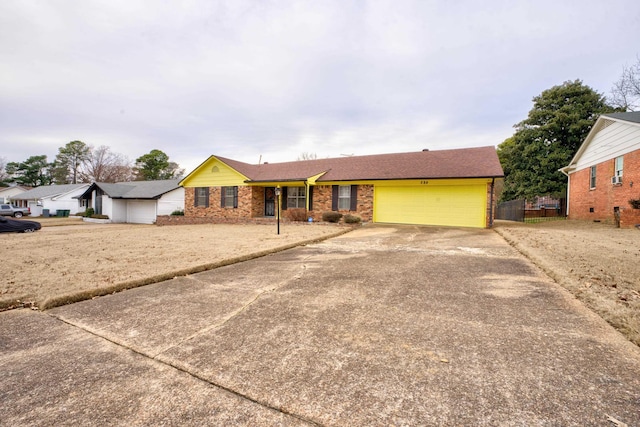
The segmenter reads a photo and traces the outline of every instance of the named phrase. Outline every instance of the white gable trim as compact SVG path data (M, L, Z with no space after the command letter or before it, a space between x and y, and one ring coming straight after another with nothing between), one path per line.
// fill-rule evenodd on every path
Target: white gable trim
M86 184L86 185L78 187L78 188L65 192L45 197L42 198L44 199L49 198L52 200L56 200L64 198L68 196L74 197L82 194L87 190L90 185L91 184Z
M633 126L628 123L614 123L597 133L592 139L589 144L575 163L574 167L574 171L578 171L631 152L640 149L640 126Z
M640 149L640 123L633 122L622 120L604 115L600 116L587 136L569 165L560 170L566 174L569 174Z

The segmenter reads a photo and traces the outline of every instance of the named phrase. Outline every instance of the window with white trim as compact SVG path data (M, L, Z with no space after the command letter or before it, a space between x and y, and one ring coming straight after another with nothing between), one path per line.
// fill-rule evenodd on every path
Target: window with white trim
M305 187L287 187L287 208L306 208L306 191Z
M623 175L623 156L618 156L620 157L615 158L615 176L620 177L624 176Z
M344 186L340 185L338 191L338 210L350 210L351 202L351 185L346 185Z
M596 187L596 166L591 166L590 171L590 188L593 189Z

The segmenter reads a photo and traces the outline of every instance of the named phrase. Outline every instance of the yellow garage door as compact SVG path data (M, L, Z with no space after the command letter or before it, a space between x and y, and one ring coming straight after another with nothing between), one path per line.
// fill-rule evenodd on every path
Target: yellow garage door
M486 185L454 185L426 186L402 186L392 187L376 186L374 192L374 222L472 227L485 227L486 211Z

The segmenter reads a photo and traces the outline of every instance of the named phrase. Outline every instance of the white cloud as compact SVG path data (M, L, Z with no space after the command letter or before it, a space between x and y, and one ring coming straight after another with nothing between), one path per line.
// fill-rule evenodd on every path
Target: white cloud
M79 2L62 0L42 1L6 0L0 3L0 58L0 156L16 162L39 153L54 157L59 147L76 138L94 146L105 145L133 159L157 147L190 171L212 153L250 162L295 160L302 152L314 152L321 156L331 156L498 144L512 133L512 125L525 118L534 96L556 84L579 78L601 92L607 92L624 64L634 61L638 52L640 5L630 0L617 0L604 4L594 1L485 2L401 1L190 1L175 3L124 0Z

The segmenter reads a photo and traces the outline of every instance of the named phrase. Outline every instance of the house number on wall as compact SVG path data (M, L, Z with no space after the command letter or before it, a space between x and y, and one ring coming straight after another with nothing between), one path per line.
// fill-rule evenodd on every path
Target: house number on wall
M420 181L421 186L422 185L424 185L428 184L428 181L427 180L424 180Z

